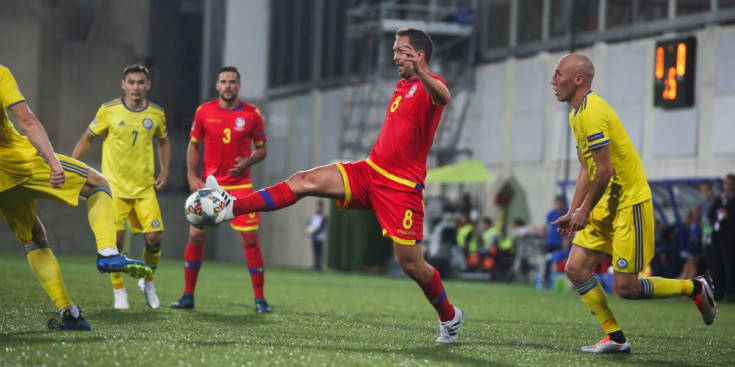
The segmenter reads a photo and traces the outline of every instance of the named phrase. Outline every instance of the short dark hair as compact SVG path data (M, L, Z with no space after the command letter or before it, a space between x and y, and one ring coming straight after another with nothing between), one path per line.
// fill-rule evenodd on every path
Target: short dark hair
M433 43L429 35L424 31L419 29L413 28L401 28L397 30L395 37L405 36L409 37L409 42L416 51L423 50L425 55L425 60L427 64L429 63L433 52Z
M126 76L131 73L141 73L145 74L146 78L146 79L150 79L149 75L149 71L146 67L139 64L133 64L126 66L123 70L123 80L125 80Z
M241 77L240 73L236 67L234 66L225 66L220 69L220 74L224 72L234 72L237 76L237 81L240 82Z

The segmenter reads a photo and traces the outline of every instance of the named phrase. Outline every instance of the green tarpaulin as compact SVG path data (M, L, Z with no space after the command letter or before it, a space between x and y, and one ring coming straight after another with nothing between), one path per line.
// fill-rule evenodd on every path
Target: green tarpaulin
M494 176L489 171L483 162L478 159L472 159L463 162L451 164L430 169L427 172L425 183L471 183L490 182L494 180Z

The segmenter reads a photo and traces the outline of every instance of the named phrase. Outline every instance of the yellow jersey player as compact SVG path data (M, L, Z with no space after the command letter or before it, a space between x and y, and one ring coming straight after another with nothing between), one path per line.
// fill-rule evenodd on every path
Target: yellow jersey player
M78 141L72 156L78 159L88 151L96 137L104 135L102 158L102 172L109 179L112 189L117 229L117 247L121 248L124 235L124 224L127 218L130 222L134 234L143 233L145 241L143 260L155 271L161 257L161 233L164 229L155 191L160 191L165 187L169 171L170 153L170 142L167 134L165 117L163 109L147 100L146 96L151 87L149 72L145 67L138 65L131 65L124 68L121 86L125 97L117 98L102 105L88 128ZM111 273L114 297L114 309L129 309L129 304L121 273ZM157 309L160 305L153 283L153 273L138 282L138 287L143 293L150 308ZM154 137L158 142L158 151L160 170L158 177L154 178L155 171L153 145Z
M563 56L556 66L551 82L558 101L570 103L573 108L569 116L569 121L576 140L580 169L574 194L567 213L550 224L559 226L558 231L563 235L572 235L576 231L565 272L585 304L608 335L595 345L581 347L581 351L588 353L630 353L631 346L608 305L604 290L593 274L593 268L604 255L609 254L613 257L614 292L625 299L653 299L684 295L690 296L702 315L705 325L713 324L717 311L710 279L704 275L691 280L666 279L659 277L639 277L639 273L647 266L654 254L654 218L651 194L641 160L616 113L603 99L591 90L595 67L586 56L577 54Z
M7 67L0 65L0 146L0 216L8 225L19 242L24 245L30 267L62 316L59 328L70 330L87 330L91 329L69 297L62 278L59 265L48 244L45 230L36 212L36 202L38 198L50 199L77 207L80 194L87 199L88 218L96 239L98 255L97 267L100 272L123 271L135 277L152 275L151 268L141 262L128 259L118 253L114 236L114 214L108 181L100 174L83 163L62 155L55 154L43 126L30 109L19 89L14 77ZM6 110L12 113L26 136L21 136L10 120Z

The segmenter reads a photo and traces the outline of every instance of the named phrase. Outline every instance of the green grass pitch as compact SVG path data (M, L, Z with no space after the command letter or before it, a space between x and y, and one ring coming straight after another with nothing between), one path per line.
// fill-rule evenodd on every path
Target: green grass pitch
M112 309L113 298L108 276L96 273L94 257L59 256L67 289L94 329L90 332L71 332L46 329L47 320L58 314L29 269L24 254L3 252L0 258L0 365L5 366L309 366L580 366L609 365L678 366L735 366L735 304L722 304L715 325L705 327L694 305L685 297L653 301L627 301L611 295L608 299L632 344L632 355L580 355L578 347L597 341L605 335L574 292L537 291L530 286L500 283L445 281L449 298L466 312L466 320L457 345L435 345L438 329L436 315L417 286L407 278L309 271L271 267L266 270L266 294L276 313L265 315L254 314L251 287L244 263L205 262L197 286L195 311L168 309L168 305L179 297L183 288L182 261L162 261L155 281L162 306L159 310L149 310L133 278L125 277L131 308L122 312Z

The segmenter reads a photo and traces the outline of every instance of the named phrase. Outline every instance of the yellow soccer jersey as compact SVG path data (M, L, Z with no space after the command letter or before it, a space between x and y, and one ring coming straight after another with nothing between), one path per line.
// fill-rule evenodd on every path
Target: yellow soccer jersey
M18 87L14 77L7 67L0 65L0 179L0 191L3 191L29 180L33 173L31 167L32 158L37 153L36 149L25 136L21 136L9 119L7 109L25 101L23 96Z
M166 121L163 109L155 104L148 102L145 108L138 110L133 110L127 107L121 97L101 105L95 118L89 126L89 131L97 137L106 133L103 144L102 163L102 172L110 182L113 195L117 197L130 199L154 196L155 170L153 146L153 136L162 139L167 137Z
M651 193L640 158L616 113L609 104L595 93L590 91L584 98L578 109L570 112L569 121L576 139L577 149L588 168L591 181L596 171L596 166L591 151L609 144L611 161L614 170L614 174L609 183L605 193L597 204L607 208L614 206L618 208L624 208L644 201L651 198Z

